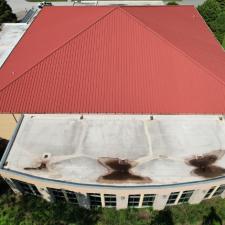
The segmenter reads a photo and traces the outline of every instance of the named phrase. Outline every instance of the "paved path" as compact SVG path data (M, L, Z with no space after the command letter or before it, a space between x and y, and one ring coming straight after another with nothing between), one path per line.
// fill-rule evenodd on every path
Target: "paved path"
M33 7L37 7L38 3L36 2L28 2L25 0L7 0L7 1L19 18L20 19L25 15L26 11L27 11ZM192 5L194 4L196 6L203 3L206 0L184 0L180 2L180 4L185 5ZM72 6L73 4L74 3L70 0L66 2L53 2L53 4L57 6L64 5ZM98 5L106 5L104 4L108 1L104 1L104 3ZM138 4L141 4L142 1L138 0ZM145 2L147 1L143 1L143 5ZM94 0L93 2L95 2ZM132 2L134 2L133 0ZM160 2L159 0L158 2Z

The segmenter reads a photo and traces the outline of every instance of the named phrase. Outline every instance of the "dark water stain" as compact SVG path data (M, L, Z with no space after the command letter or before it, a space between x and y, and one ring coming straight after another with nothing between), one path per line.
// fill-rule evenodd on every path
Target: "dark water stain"
M203 168L207 167L211 165L217 161L218 157L214 155L207 155L203 156L198 156L195 158L189 160L189 164L196 167Z
M108 172L107 174L99 177L97 181L103 183L121 183L125 182L132 183L150 183L152 180L148 177L143 177L132 173L131 169L136 166L137 163L135 161L127 160L122 160L118 158L110 158L104 157L106 158L99 158L98 160L103 166L107 168Z
M213 154L205 154L205 155L193 157L192 159L189 159L188 164L192 166L197 167L191 172L199 176L200 176L207 178L211 178L223 175L225 172L225 168L219 167L220 166L213 165L219 158L217 155Z
M24 170L40 170L47 169L47 167L46 162L41 162L40 166L36 167L25 167Z
M225 173L225 169L221 167L217 166L212 166L214 165L210 166L199 168L194 169L193 171L196 175L205 177L206 178L211 178L220 176L224 174Z

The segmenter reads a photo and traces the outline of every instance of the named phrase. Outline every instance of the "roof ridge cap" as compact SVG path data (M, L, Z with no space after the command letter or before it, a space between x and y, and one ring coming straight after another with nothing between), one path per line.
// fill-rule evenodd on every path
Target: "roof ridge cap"
M44 60L49 57L57 51L65 46L77 37L89 29L96 24L102 19L109 15L110 14L115 10L119 8L120 7L113 7L112 9L107 12L107 13L100 17L93 23L92 23L85 28L83 29L78 33L70 38L61 45L60 46L56 48L51 52L36 63L33 65L28 69L21 74L14 80L13 80L7 84L2 88L0 90L1 93L4 90L13 83L20 79L22 77L28 72L43 61Z
M208 74L210 76L216 80L220 83L225 86L225 81L224 81L217 76L213 74L213 72L208 69L203 65L187 53L174 45L174 44L154 30L152 29L140 20L135 16L127 11L128 10L123 9L123 7L120 7L121 11L122 10L129 16L136 20L136 22L143 26L146 29L151 32L156 36L162 40L166 41L169 45L191 61L193 61L191 62L198 65L202 68L201 69L205 70Z

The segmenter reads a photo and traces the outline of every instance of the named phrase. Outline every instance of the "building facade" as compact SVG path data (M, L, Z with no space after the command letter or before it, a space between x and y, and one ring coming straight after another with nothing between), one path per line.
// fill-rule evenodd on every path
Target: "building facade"
M156 210L161 210L167 206L186 203L197 204L204 200L220 196L225 197L224 171L221 166L223 161L223 151L208 151L217 144L214 137L222 139L218 141L223 149L224 134L219 132L214 135L210 132L214 129L224 132L224 119L220 116L169 116L143 116L87 115L23 115L19 121L17 127L1 161L1 175L16 194L29 194L44 198L48 201L66 201L86 208L99 207L113 207L120 209L131 207L152 207ZM130 161L134 159L139 163L132 168L132 176L138 175L142 178L149 174L150 179L142 181L138 178L127 177L123 179L113 178L103 180L99 179L101 173L107 173L107 170L102 170L97 174L99 170L98 166L103 167L96 152L105 157L104 152L101 152L101 145L105 148L108 144L107 136L110 136L112 147L118 146L118 156L115 149L113 153L106 152L107 156L113 158L123 158L127 147L132 155L127 154L126 158ZM172 143L169 136L174 128L179 129L174 134L180 141L180 146L194 136L193 143L187 144L188 154L192 156L192 150L190 146L194 149L196 158L214 155L219 159L219 163L215 162L215 168L220 167L221 174L212 174L206 165L203 169L207 172L200 175L193 172L195 167L186 163L187 156L174 158L173 148L176 146L176 142ZM143 131L137 126L133 127L128 127L129 131L125 139L121 138L130 123L139 125L140 120L152 127L145 137L150 138L151 145L148 141L147 147L151 146L152 154L150 158L147 152L145 157L139 152L136 156L129 143L122 143L122 140L128 140L134 133L132 145L136 148L136 136ZM89 134L86 136L82 136L80 141L76 136L77 132L73 131L74 139L70 140L76 150L74 155L68 151L70 145L64 143L62 154L67 154L62 156L57 146L59 142L49 140L46 145L40 145L45 143L43 137L48 136L45 140L59 138L62 131L66 137L72 130L64 130L63 122L79 128L79 132ZM163 146L155 142L158 125L162 133L157 138L163 137L167 139L165 146L169 148L169 143L172 147L169 152L162 156ZM103 137L101 131L105 134L104 138L105 142L98 139L95 146L92 141L94 153L85 152L92 137L92 130L95 137ZM137 168L149 161L150 167L145 170ZM95 157L96 164L92 165L85 153L91 158ZM48 155L49 161L40 161L41 156L46 159ZM80 124L85 125L86 130L81 130ZM38 140L33 140L33 134L37 134ZM160 160L173 160L171 164L166 164L169 162ZM124 171L118 171L123 178ZM184 161L176 166L177 161ZM82 152L77 150L79 144ZM108 125L106 130L102 124ZM39 150L36 155L36 146ZM199 156L202 150L206 151ZM211 137L207 136L209 130ZM41 162L46 162L45 167ZM29 125L29 133L26 132ZM169 127L169 133L165 132ZM57 132L52 135L53 130ZM86 149L81 148L82 144ZM137 142L137 146L142 146ZM74 160L78 156L78 161ZM94 172L84 172L89 170ZM187 167L191 169L186 171ZM71 173L67 174L70 169Z

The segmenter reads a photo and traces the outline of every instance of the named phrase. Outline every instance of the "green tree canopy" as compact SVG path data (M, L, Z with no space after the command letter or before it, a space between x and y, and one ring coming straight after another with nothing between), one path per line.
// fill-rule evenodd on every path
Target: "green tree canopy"
M6 0L0 0L0 26L2 23L11 22L16 22L17 20L16 16L12 11L11 7L7 4Z
M171 1L166 4L168 5L180 5L178 3L174 1Z
M219 4L223 12L224 10L225 12L225 0L216 0Z
M197 8L199 12L206 22L207 23L209 23L215 20L217 17L222 11L220 5L217 1L218 0L207 0L201 5L197 7L199 8Z
M225 11L224 11L222 12L221 12L215 20L210 23L210 26L216 37L222 45L223 41L223 40L225 36Z

